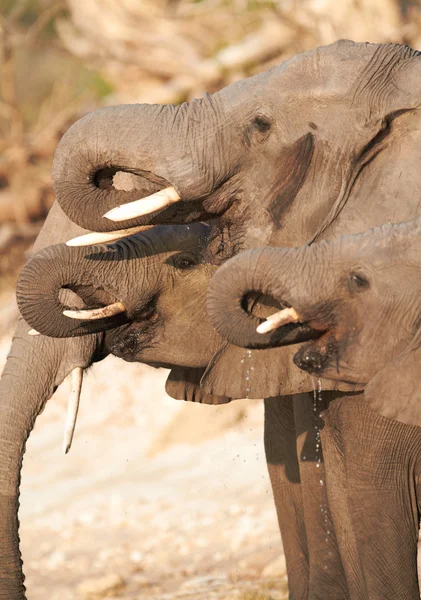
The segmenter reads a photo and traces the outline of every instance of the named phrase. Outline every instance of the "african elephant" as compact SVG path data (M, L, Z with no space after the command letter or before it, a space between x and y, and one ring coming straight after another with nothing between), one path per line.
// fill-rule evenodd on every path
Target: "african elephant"
M384 223L411 220L419 214L417 197L421 186L420 156L421 54L405 46L365 44L342 41L298 56L262 74L235 83L214 95L177 106L142 105L107 108L87 116L71 127L60 143L53 166L53 181L57 200L70 218L86 228L107 231L122 227L172 222L185 223L217 217L218 225L212 228L210 249L221 261L252 246L292 246L335 237L342 233L357 233ZM284 494L277 514L301 515L298 521L307 523L305 533L297 527L294 570L300 574L295 598L326 598L347 598L352 593L340 582L352 580L352 572L345 572L333 549L331 563L323 559L326 525L319 509L328 502L323 489L303 495L302 490L318 481L319 471L304 459L305 433L315 428L311 379L302 380L291 366L292 350L286 347L272 353L273 361L256 351L248 362L243 351L231 346L221 348L210 363L203 382L208 392L231 397L264 395L264 387L254 386L252 393L246 373L258 363L271 375L265 379L272 387L271 395L303 392L289 401L266 404L272 415L267 422L287 423L288 444L278 450L281 455L294 456L297 466L292 479L276 457L271 472L273 487ZM375 416L369 412L362 417L357 409L342 426L346 429L361 419L368 424Z
M281 331L290 336L292 329L307 337L307 342L295 348L294 364L315 376L357 383L364 386L364 394L351 404L346 397L332 402L324 415L325 426L321 434L326 465L327 491L336 532L348 572L353 572L354 597L359 598L418 598L417 555L421 501L421 412L419 404L421 385L419 376L420 356L421 274L421 219L398 225L385 225L362 234L345 236L303 247L253 249L240 254L224 264L212 279L208 294L208 310L216 329L231 343L248 348L264 348L286 343ZM277 300L283 309L265 321L247 312L245 300L250 293L266 294ZM352 419L353 411L365 415L369 406L376 411L369 423ZM353 480L355 486L345 486L348 478ZM344 429L342 424L350 418L351 425ZM353 442L354 435L360 441L357 448ZM362 427L363 436L358 434L357 427ZM364 519L364 511L372 518Z
M215 268L204 259L209 227L198 223L188 226L165 226L122 240L111 246L92 247L88 249L70 248L64 244L48 245L87 232L70 222L55 202L35 245L36 252L24 268L18 287L18 299L25 317L43 333L79 336L58 338L28 335L29 325L21 318L16 331L0 384L0 599L21 600L25 597L18 533L18 512L20 472L26 441L37 417L55 390L69 373L79 373L111 352L130 360L138 360L156 366L173 367L166 388L170 394L187 400L219 404L230 400L226 398L214 398L201 392L198 382L203 369L193 367L205 366L221 341L207 321L204 303L208 281ZM86 315L87 307L106 304L124 290L125 311L108 318L78 321L62 315L62 308L71 308ZM103 286L100 275L101 265L112 281L117 268L119 275L119 288ZM130 290L125 279L135 269L135 290ZM200 331L205 334L202 346L194 344L194 331ZM66 451L71 441L72 430L68 430L65 442ZM51 297L40 288L49 282ZM66 331L50 329L66 326ZM182 368L187 362L192 368ZM59 256L63 259L59 270ZM30 303L25 293L31 295ZM73 261L65 261L70 256Z

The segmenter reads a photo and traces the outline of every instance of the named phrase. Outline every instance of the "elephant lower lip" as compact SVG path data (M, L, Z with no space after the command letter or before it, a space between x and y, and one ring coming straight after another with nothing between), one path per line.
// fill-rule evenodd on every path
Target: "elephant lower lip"
M133 321L122 327L116 330L109 332L109 338L107 341L107 349L114 355L130 362L137 361L142 351L151 344L152 338L150 327L159 318L154 313L150 318L143 321Z
M290 323L273 331L271 338L271 342L276 346L280 346L300 343L317 339L327 332L325 330L315 329L306 323Z
M320 376L325 368L328 361L328 356L324 355L319 352L310 350L301 350L294 355L293 360L296 366L301 369L311 374L318 375Z

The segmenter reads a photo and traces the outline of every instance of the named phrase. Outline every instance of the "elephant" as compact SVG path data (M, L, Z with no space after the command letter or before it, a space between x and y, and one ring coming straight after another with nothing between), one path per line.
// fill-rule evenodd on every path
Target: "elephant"
M53 184L58 203L67 216L86 230L102 232L89 238L89 243L127 235L129 228L171 223L188 224L195 221L212 221L208 247L217 265L244 249L262 245L291 246L334 237L341 233L356 233L385 222L407 221L417 216L418 163L420 150L418 126L420 97L417 75L420 63L419 53L405 46L362 44L343 41L298 56L262 74L235 83L214 95L177 106L135 105L100 109L74 124L60 142L53 164ZM206 394L225 397L262 397L269 381L271 399L266 401L266 447L281 529L294 530L285 547L292 598L351 598L347 583L353 574L346 573L333 538L325 557L325 534L330 515L320 515L320 505L327 506L326 493L317 483L325 465L306 460L309 439L318 418L314 411L312 380L308 375L293 368L291 346L249 353L230 344L222 344L209 362L202 382ZM323 403L358 387L323 380ZM366 201L377 193L377 201Z
M34 253L24 268L19 281L17 294L22 313L39 329L36 333L53 333L51 326L66 326L57 333L64 337L52 337L45 335L28 335L30 328L27 321L20 317L0 383L0 515L0 598L21 600L26 597L19 544L18 517L20 473L26 441L38 416L55 390L69 373L74 374L74 391L69 402L72 410L77 412L83 370L111 353L129 360L136 360L155 366L172 367L166 388L170 395L191 401L220 404L230 401L224 397L213 397L202 392L198 384L202 370L195 367L205 365L222 341L206 319L205 295L209 279L216 267L205 260L205 256L209 226L198 223L187 226L164 226L118 241L115 245L86 248L70 248L63 243L68 237L88 233L69 221L55 202L35 244ZM89 320L87 307L102 305L125 289L126 312L97 320ZM119 289L103 286L99 275L101 261L106 273L113 278L117 268L119 274ZM73 414L65 433L64 450L69 451L77 415ZM136 296L125 285L124 272L127 276L136 268ZM81 321L62 316L62 307L71 309L87 318ZM39 292L41 280L47 279L53 291L51 299ZM204 335L202 346L194 346L194 331L202 331ZM83 267L80 286L73 285L77 267ZM54 266L62 258L61 282ZM24 296L29 288L33 304ZM42 318L34 313L35 307L41 310ZM72 255L72 261L66 262L66 255ZM183 368L185 363L191 365L190 369Z
M344 235L333 241L325 241L302 247L253 249L239 254L220 267L210 283L208 294L208 311L217 331L231 343L247 348L266 348L285 343L281 329L305 332L308 341L295 348L294 364L314 376L357 383L365 390L352 407L346 397L331 403L323 418L325 423L321 436L325 453L327 493L333 508L332 515L343 557L354 574L355 598L418 598L417 551L421 505L421 384L419 376L421 321L421 218L407 223L382 226L357 235ZM265 321L248 312L245 300L250 293L267 294L285 307ZM344 430L341 425L355 410L365 414L366 406L377 412L369 427L360 421L363 436L357 434L356 424ZM352 477L357 489L344 485L347 477ZM371 517L370 522L360 517L365 510ZM352 435L357 435L361 446L355 447Z
M177 106L135 105L104 108L82 118L69 129L60 142L53 164L53 183L57 201L69 218L83 227L98 232L96 239L100 242L109 231L126 236L128 228L170 223L186 223L214 219L209 249L221 262L244 250L263 245L290 247L334 238L343 233L359 233L378 225L412 220L419 215L418 193L421 185L421 173L417 167L420 157L421 54L405 45L358 43L342 40L334 44L301 54L262 73L235 83L214 94ZM325 467L305 460L311 432L319 421L314 409L312 380L293 368L291 346L249 354L232 345L222 346L211 360L201 383L207 393L232 397L262 397L270 384L270 396L283 396L284 400L266 402L267 424L277 423L286 441L276 445L277 455L271 459L271 475L281 529L295 521L306 524L305 531L297 526L294 542L287 552L287 567L295 598L353 598L352 574L333 546L324 560L326 524L319 507L328 505L325 490L314 487ZM363 416L358 409L341 423L342 430L370 422L377 417L369 408ZM323 390L358 391L358 386L323 380ZM293 456L296 466L292 473L283 467ZM322 393L326 407L333 394ZM246 375L253 368L258 380ZM274 449L267 443L268 455Z

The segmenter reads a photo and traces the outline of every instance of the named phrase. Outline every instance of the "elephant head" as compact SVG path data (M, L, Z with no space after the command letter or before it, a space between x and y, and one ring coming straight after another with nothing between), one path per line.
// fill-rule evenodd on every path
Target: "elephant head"
M191 225L159 226L150 231L125 238L112 245L94 246L88 248L70 247L63 244L48 247L35 254L24 267L17 285L17 300L20 311L27 322L40 334L60 338L70 338L104 332L103 350L131 362L141 362L156 367L172 368L167 384L167 392L176 398L209 403L226 402L227 398L214 398L201 392L199 384L201 374L223 341L210 325L205 306L207 286L216 267L206 259L209 228L206 224L196 223ZM85 309L77 310L62 299L63 291L70 289L84 303Z
M66 214L83 227L105 231L123 227L172 222L183 223L219 216L219 228L224 232L225 258L242 249L263 244L293 246L332 233L332 229L361 231L369 225L374 226L395 215L397 194L401 198L400 211L412 212L413 205L410 193L420 182L414 167L419 161L419 149L421 92L420 79L421 57L407 46L366 44L341 41L332 45L307 52L253 77L237 82L214 94L179 106L135 105L106 108L88 115L72 126L62 139L55 156L53 174L56 197ZM367 212L365 192L376 184L390 204L381 208L370 206L369 215L361 216L362 207ZM411 171L412 180L405 192L398 179ZM220 242L214 251L222 252Z
M294 348L294 363L301 369L316 377L354 383L365 388L365 397L380 414L411 424L421 425L419 369L421 332L421 218L411 222L397 225L387 225L356 235L343 236L334 241L290 249L278 248L253 249L240 254L224 264L213 278L209 287L208 310L217 331L231 343L248 348L266 348L297 341L306 343ZM270 295L283 308L265 321L247 312L247 297L256 293Z

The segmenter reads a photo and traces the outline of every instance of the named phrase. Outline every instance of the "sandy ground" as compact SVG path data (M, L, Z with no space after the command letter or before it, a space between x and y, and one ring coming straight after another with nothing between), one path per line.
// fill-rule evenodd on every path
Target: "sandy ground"
M61 447L69 382L64 382L39 418L28 443L23 468L20 509L22 549L29 600L65 600L103 598L168 600L178 598L240 600L282 600L288 597L282 549L263 451L263 404L259 401L241 401L218 407L187 404L170 399L163 391L167 372L132 364L110 357L90 370L85 378L76 434L70 454L64 456ZM0 339L0 368L7 354L14 315L13 302L2 300L0 319L7 330Z

